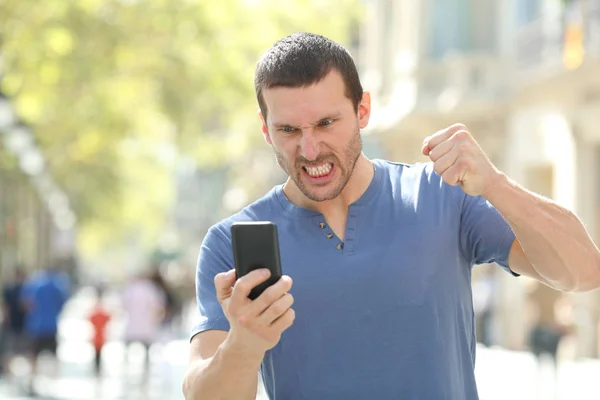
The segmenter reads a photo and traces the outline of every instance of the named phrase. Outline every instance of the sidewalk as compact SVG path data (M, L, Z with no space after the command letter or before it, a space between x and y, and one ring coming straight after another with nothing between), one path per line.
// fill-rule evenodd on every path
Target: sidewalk
M60 364L57 370L49 372L47 363L39 366L46 374L54 373L56 377L51 379L42 377L36 380L35 387L39 399L91 400L128 399L182 399L181 384L187 362L187 343L183 341L173 341L165 344L165 357L162 361L157 357L156 350L152 355L156 361L152 364L146 380L143 374L143 349L133 349L129 353L131 357L127 364L123 360L124 347L122 343L111 343L107 345L103 366L103 377L100 381L94 377L92 367L92 350L86 343L68 342L61 345L59 349ZM23 391L19 391L3 382L0 386L0 399L17 399L26 398Z
M547 364L538 367L535 357L527 352L510 351L499 348L492 348L478 347L477 351L476 372L476 377L481 400L503 400L507 399L518 400L600 400L600 360L592 359L573 361L565 361L559 365L556 378L552 366Z
M84 343L68 342L62 345L59 354L61 360L58 379L52 382L40 380L37 385L42 399L46 398L71 400L156 399L182 399L181 384L187 363L187 340L177 340L166 344L166 358L163 362L153 365L148 381L145 385L141 379L143 353L134 352L129 366L122 361L123 345L117 342L108 345L105 360L105 377L100 385L92 375L90 350ZM499 349L478 348L476 374L481 400L503 400L507 399L522 400L596 400L600 399L600 360L584 360L576 362L564 362L558 369L558 380L555 384L552 368L543 368L538 372L535 360L530 354ZM0 399L25 399L24 395L16 393L0 382ZM264 390L260 387L258 400L267 400Z
M188 340L184 338L164 342L164 359L158 352L160 348L155 348L152 354L154 361L146 383L142 378L143 350L132 348L128 364L124 362L124 344L118 340L119 334L106 346L103 359L104 377L100 382L95 379L92 372L93 349L86 339L87 326L82 317L87 301L84 294L71 299L61 319L61 343L58 354L60 361L56 379L52 381L41 379L35 384L40 393L39 399L70 400L109 400L120 399L127 400L146 399L183 400L181 385L188 361ZM497 348L487 348L479 346L477 350L476 377L481 400L600 400L600 360L565 361L559 367L556 381L552 368L544 366L539 370L534 356L526 352L518 352ZM0 379L0 399L25 399L22 393L15 392ZM268 400L260 384L257 400Z

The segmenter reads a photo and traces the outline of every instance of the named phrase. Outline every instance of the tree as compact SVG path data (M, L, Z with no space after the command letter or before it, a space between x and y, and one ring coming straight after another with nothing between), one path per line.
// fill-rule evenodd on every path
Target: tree
M84 255L92 256L133 238L150 247L163 227L172 196L172 171L179 156L191 156L201 165L215 165L238 160L259 141L253 83L254 66L261 53L280 36L299 30L314 31L345 43L359 15L359 0L300 0L289 2L270 0L221 0L216 2L200 0L81 0L72 2L61 0L0 0L0 33L5 75L0 83L3 91L13 97L21 118L35 129L37 139L47 158L49 169L69 196L79 220L80 244Z

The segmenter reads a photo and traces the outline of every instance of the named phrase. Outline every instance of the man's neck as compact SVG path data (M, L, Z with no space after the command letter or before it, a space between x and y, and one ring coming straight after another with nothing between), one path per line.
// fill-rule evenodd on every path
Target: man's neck
M290 202L300 207L310 209L319 212L324 215L335 214L348 209L349 205L357 201L365 192L369 186L374 176L374 169L372 161L367 158L364 154L360 154L351 177L347 184L339 196L334 199L320 202L318 202L308 199L295 184L292 180L288 179L284 186L283 190Z

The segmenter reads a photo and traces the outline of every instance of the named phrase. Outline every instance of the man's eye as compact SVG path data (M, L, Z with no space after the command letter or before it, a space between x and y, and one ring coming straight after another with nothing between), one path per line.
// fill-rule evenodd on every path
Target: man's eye
M281 128L282 131L288 133L294 132L295 128L289 126Z
M331 119L326 119L328 120L324 120L319 123L320 126L328 126L332 124L333 122L333 120Z

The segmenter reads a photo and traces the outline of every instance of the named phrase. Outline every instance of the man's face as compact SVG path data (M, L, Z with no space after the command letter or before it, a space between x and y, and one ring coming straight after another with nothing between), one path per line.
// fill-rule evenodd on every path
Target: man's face
M356 113L350 99L345 96L345 86L341 76L335 69L321 81L311 86L298 88L278 87L264 90L263 95L267 109L267 121L263 121L263 131L266 141L272 145L279 164L305 196L312 201L324 201L336 198L342 191L351 177L356 162L362 151L360 132L368 123L370 108L370 99L368 93L364 94Z

